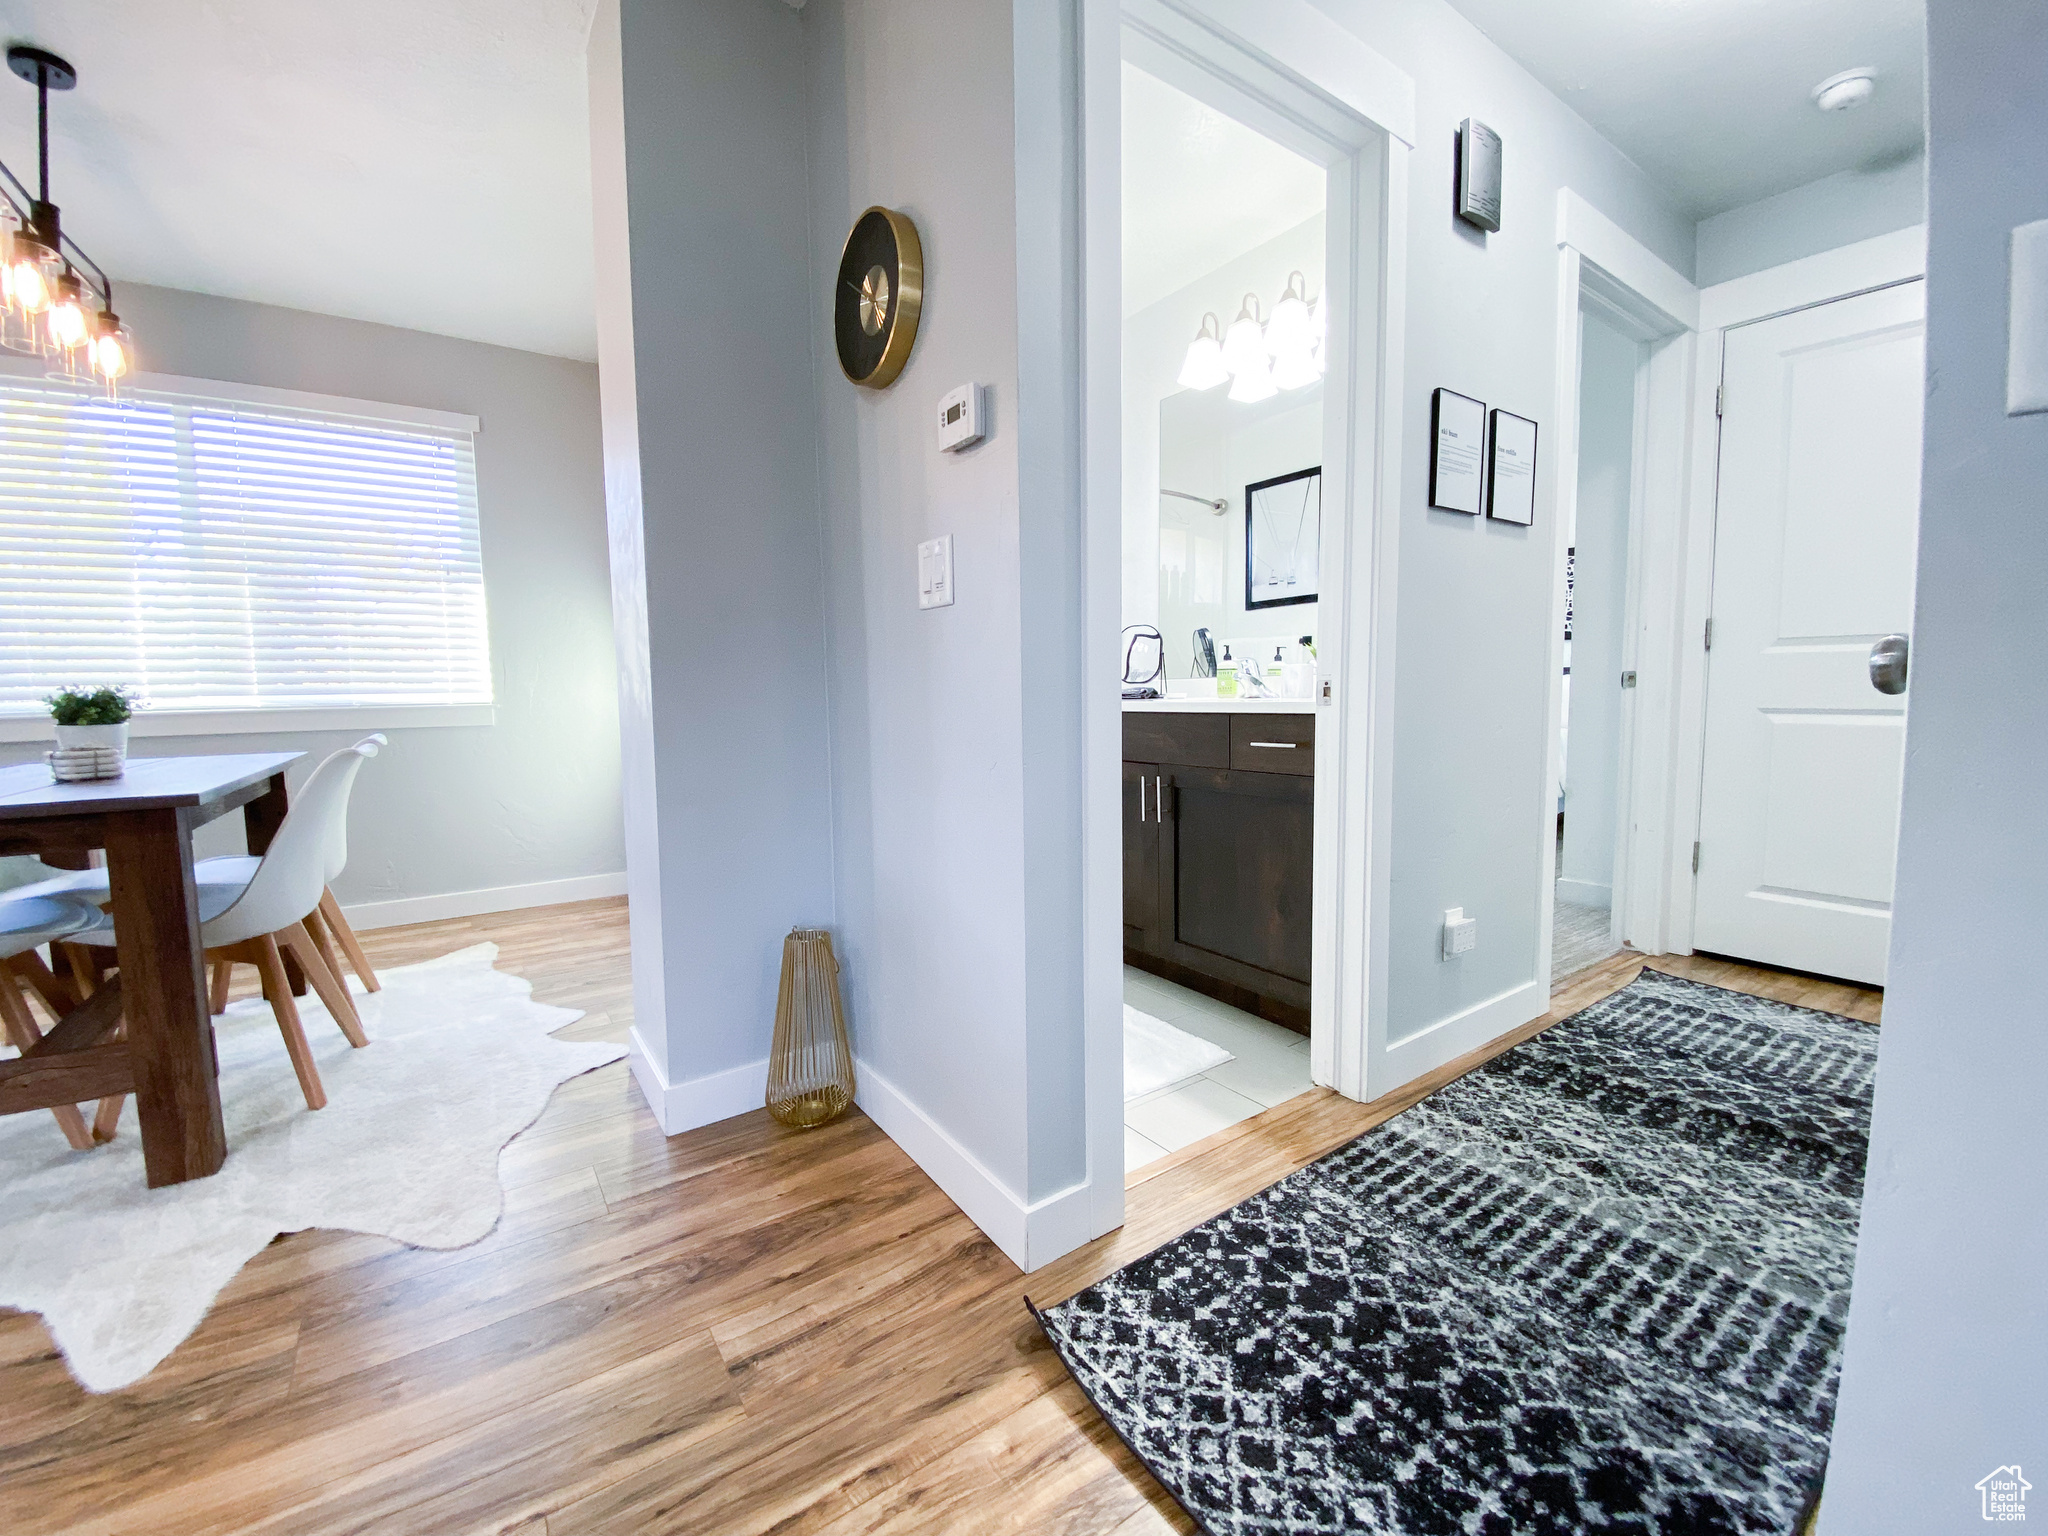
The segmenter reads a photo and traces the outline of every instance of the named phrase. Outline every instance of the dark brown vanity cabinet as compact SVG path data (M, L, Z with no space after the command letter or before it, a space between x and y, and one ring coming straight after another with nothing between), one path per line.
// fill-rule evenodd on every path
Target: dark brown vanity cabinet
M1126 712L1124 724L1124 904L1126 961L1306 1034L1308 1026L1313 826L1313 715Z

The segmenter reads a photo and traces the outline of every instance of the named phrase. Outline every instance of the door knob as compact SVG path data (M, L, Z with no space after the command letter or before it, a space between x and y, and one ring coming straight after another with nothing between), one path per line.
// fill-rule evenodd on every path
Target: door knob
M1883 636L1872 647L1869 656L1869 676L1874 688L1888 696L1905 693L1908 677L1909 639L1902 633Z

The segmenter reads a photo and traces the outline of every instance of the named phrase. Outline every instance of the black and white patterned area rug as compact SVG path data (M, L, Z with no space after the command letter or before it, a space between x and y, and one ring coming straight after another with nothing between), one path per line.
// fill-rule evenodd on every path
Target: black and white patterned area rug
M1825 1464L1862 1185L1877 1028L1648 971L1631 985L1461 1078L1380 1127L1039 1316L1056 1349L1111 1425L1208 1533L1228 1533L1632 1533L1789 1533Z

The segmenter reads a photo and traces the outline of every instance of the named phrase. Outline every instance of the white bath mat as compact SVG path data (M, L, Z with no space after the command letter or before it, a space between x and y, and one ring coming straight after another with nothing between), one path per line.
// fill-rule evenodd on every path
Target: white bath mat
M1124 1098L1126 1102L1198 1075L1235 1058L1226 1049L1126 1004L1124 1008Z
M147 1190L134 1106L128 1105L117 1141L91 1152L72 1152L47 1112L0 1116L0 1304L40 1313L77 1379L93 1392L113 1391L144 1376L198 1326L221 1287L277 1234L313 1227L354 1230L432 1249L477 1242L495 1226L503 1205L497 1170L500 1149L538 1117L558 1084L626 1054L613 1043L566 1043L548 1037L581 1013L532 1001L528 981L491 969L497 947L486 942L422 964L383 970L384 990L356 998L371 1045L353 1051L314 997L299 1003L330 1101L320 1112L307 1111L272 1013L259 998L237 1003L215 1024L229 1158L216 1176Z

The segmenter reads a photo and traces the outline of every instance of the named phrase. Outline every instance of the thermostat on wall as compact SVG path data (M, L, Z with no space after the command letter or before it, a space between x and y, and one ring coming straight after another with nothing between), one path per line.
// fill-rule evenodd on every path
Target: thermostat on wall
M942 452L958 452L982 440L986 434L985 390L979 384L967 384L950 391L938 402L937 421L938 445Z

